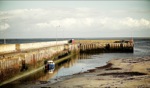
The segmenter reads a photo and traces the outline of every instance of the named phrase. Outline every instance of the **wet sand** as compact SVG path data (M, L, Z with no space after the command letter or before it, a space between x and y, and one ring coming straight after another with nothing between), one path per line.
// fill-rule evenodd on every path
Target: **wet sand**
M73 74L75 75L66 76L59 78L55 79L55 82L50 82L47 84L42 86L42 85L39 87L44 88L99 88L103 87L110 88L118 87L133 88L150 88L150 57L138 57L136 58L116 59L113 59L108 62L107 61L107 65L100 67L96 67L95 69L91 69L87 71L81 73Z

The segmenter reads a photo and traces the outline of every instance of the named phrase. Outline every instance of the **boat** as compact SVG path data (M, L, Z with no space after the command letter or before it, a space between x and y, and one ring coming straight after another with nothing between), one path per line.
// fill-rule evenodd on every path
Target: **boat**
M49 60L45 62L45 71L48 71L49 73L53 73L53 72L55 68L55 63L51 60Z

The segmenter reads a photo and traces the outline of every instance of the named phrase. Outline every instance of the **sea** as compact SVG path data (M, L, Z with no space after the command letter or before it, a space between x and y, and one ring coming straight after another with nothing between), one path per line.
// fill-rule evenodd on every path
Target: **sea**
M117 52L107 53L98 52L94 53L82 53L74 56L69 59L69 60L57 65L56 66L54 71L52 72L54 73L43 72L45 71L41 70L35 73L29 75L20 79L14 81L3 86L4 87L10 87L11 85L11 88L20 88L24 87L35 88L41 88L42 85L47 85L47 83L53 83L57 81L58 80L62 80L60 79L66 76L69 76L74 74L81 73L90 69L94 69L96 67L107 65L105 64L110 60L115 59L130 58L135 59L133 58L149 57L150 55L150 38L133 38L134 42L134 52L132 53L121 53ZM41 42L54 41L57 39L8 39L7 38L6 43L10 44L19 43L24 43ZM76 40L84 39L88 39L97 40L97 39L102 40L111 39L128 40L132 38L73 38ZM61 39L61 38L57 40L59 41L62 40L69 40L72 38ZM2 38L0 41L1 45L2 44L4 43Z
M56 38L58 39L54 38L23 38L15 39L11 38L5 39L0 38L0 44L4 44L4 40L6 44L14 44L18 43L16 44L27 43L42 42L56 41L57 39L57 41L68 40L74 39L75 40L127 40L134 39L134 41L143 41L141 40L146 41L148 41L150 38L150 37L144 37L146 38L142 37L143 38L138 37L132 38L134 37L116 37L110 38L112 37L108 38L110 37L106 38Z

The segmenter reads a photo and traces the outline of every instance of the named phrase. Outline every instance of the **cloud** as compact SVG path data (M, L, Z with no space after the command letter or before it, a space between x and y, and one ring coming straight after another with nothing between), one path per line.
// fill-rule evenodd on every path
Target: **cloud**
M146 19L143 18L139 19L134 19L130 17L122 18L123 19L113 18L107 17L103 18L99 17L88 17L84 18L66 18L58 20L50 20L49 22L39 23L35 24L41 28L48 28L55 27L59 25L63 26L64 27L69 29L70 27L70 29L75 28L73 29L80 28L85 28L86 31L86 28L94 28L96 27L101 30L105 29L110 30L118 30L129 29L134 28L132 29L136 30L147 28L150 28L150 21Z
M7 29L11 26L9 24L5 23L1 23L0 26L0 30L2 30L2 31Z
M27 25L30 24L34 25L40 28L49 28L54 27L58 25L62 25L62 26L67 28L76 27L80 28L93 27L97 27L109 29L121 29L121 27L132 28L150 28L150 21L144 18L139 19L135 19L131 17L127 17L119 18L113 16L107 15L104 11L103 14L105 13L106 15L106 16L101 15L102 13L102 12L96 9L86 8L72 8L72 10L71 10L67 8L57 9L59 8L42 9L38 8L40 9L19 9L7 11L1 11L0 15L2 20L2 18L6 18L9 19L12 23L18 23L20 20L22 23L22 25L25 24ZM21 26L21 23L20 24Z
M138 27L142 28L145 27L146 28L150 28L150 20L145 20L147 19L142 18L138 20L139 19L134 19L130 17L128 17L124 19L123 20L121 23L129 27L136 28L140 28Z
M36 9L19 9L4 11L0 11L0 21L4 20L3 19L7 18L8 22L4 24L0 24L1 29L0 30L13 29L10 31L16 31L21 33L25 33L25 31L27 31L34 35L34 33L39 31L43 34L48 31L49 32L53 33L53 32L59 24L62 27L60 28L64 28L66 32L73 33L76 31L82 33L88 33L85 35L88 35L93 32L97 33L99 32L103 33L115 31L120 31L120 32L133 29L135 33L138 30L145 30L150 29L150 20L147 19L143 17L144 18L138 18L130 16L120 17L116 17L119 15L116 15L118 12L122 13L122 11L114 12L116 13L114 15L112 10L113 13L108 14L108 12L92 8L54 8L44 9L38 8ZM123 11L124 15L127 11ZM9 33L12 34L14 33Z
M59 25L64 27L67 28L77 27L88 26L86 27L92 26L92 24L94 20L91 18L63 18L65 19L55 20L50 20L49 22L39 23L35 24L41 28L55 27Z

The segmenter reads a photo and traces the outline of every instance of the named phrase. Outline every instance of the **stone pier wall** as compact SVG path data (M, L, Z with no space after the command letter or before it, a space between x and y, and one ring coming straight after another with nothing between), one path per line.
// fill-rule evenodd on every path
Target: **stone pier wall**
M44 42L30 43L16 44L0 44L0 54L10 53L14 52L18 52L28 50L37 49L46 47L60 45L64 44L68 44L68 41L66 40L64 41L59 41L55 42L57 41Z
M41 48L39 49L29 50L18 53L5 54L0 56L0 78L1 76L0 82L5 80L11 77L15 74L17 74L25 70L26 70L26 69L22 69L22 65L24 61L27 67L27 69L29 69L38 67L42 65L44 65L44 60L48 59L52 59L52 60L60 55L64 54L70 52L68 51L78 50L78 45L74 44L63 44L61 45L53 46Z
M0 44L0 54L6 53L7 51L7 53L11 52L15 52L16 50L16 44Z
M116 43L115 41L111 42L113 41L109 42L96 42L98 41L94 42L89 42L91 41L87 42L79 42L80 46L80 51L82 52L86 51L85 52L94 50L102 52L100 51L108 51L113 52L111 51L125 52L133 52L134 48L134 42L127 42L129 41L125 42L123 42L117 43L119 42Z

